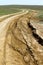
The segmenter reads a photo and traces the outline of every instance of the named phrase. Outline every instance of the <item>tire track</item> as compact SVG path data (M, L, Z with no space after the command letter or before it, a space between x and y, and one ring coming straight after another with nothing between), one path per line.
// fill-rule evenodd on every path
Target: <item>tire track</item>
M26 11L27 10L21 10L21 12L19 12L11 14L0 16L0 23L4 20L12 16L20 14L22 11L22 13Z
M5 39L6 39L7 32L10 25L11 24L15 22L14 20L18 19L20 16L22 16L27 13L28 11L25 12L22 12L17 14L18 15L12 16L2 21L0 24L0 43L1 43L0 45L2 44L2 48L0 48L2 50L2 54L4 58L3 58L2 62L3 61L3 64L0 65L6 65L6 42ZM1 38L3 41L1 41ZM12 22L12 21L14 21ZM3 38L3 39L2 39ZM0 63L1 63L1 62Z

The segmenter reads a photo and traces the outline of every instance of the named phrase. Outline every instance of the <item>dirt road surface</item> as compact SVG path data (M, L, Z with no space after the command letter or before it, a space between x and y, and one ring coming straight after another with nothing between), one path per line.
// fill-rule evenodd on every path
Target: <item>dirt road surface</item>
M33 32L29 26L28 22L29 24L29 18L27 16L28 14L29 16L28 11L24 11L15 15L13 15L9 17L9 14L8 17L2 20L1 19L0 26L0 65L43 65L43 46L40 44L39 43L35 37L34 37L32 32Z

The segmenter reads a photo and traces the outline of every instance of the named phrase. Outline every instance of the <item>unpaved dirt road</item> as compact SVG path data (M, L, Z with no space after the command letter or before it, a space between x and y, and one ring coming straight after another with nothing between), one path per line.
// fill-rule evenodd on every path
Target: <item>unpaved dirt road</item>
M3 56L5 49L4 51L5 46L4 48L5 44L5 41L7 33L7 31L9 27L10 24L15 22L11 22L16 19L17 19L21 16L27 13L28 13L28 11L24 12L24 11L20 13L16 14L18 15L11 14L14 15L6 19L1 22L0 23L0 65L4 65L3 61L4 62ZM1 19L2 17L2 19L7 17L11 15L5 15L7 16L0 17Z
M19 13L14 13L6 15L0 16L0 22L9 17L14 16L12 15L16 15L22 12L17 12ZM26 10L21 10L23 12Z
M2 21L1 19L0 26L0 65L43 65L43 46L40 44L39 43L35 37L33 36L33 32L30 27L28 23L30 22L29 18L28 17L29 15L27 10L25 11L24 11L15 15L13 15L9 17L9 15L7 15L8 17L7 18L5 17Z

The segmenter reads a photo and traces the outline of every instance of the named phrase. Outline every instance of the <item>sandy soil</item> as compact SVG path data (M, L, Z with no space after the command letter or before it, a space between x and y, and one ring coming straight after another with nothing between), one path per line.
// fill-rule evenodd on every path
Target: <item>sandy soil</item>
M0 21L0 65L43 65L43 46L39 44L39 43L35 38L32 33L32 31L30 27L28 25L29 21L29 17L27 17L31 14L26 14L29 12L27 11L23 12L25 11L22 12L17 14L10 17L6 18L3 20L2 21L1 23ZM32 16L34 14L33 12ZM34 17L36 15L35 13Z

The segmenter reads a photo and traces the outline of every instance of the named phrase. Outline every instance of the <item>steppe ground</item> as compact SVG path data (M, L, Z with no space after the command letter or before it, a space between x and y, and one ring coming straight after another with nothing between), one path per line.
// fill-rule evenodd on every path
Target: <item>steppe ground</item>
M23 6L19 5L21 6L17 5L12 5L8 6L0 6L0 65L43 65L43 6L25 6L27 5Z

